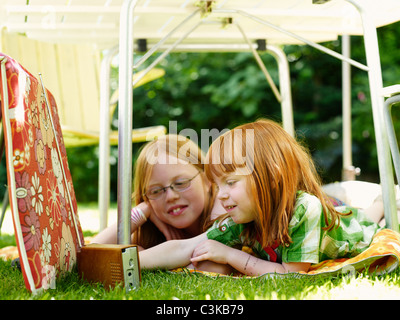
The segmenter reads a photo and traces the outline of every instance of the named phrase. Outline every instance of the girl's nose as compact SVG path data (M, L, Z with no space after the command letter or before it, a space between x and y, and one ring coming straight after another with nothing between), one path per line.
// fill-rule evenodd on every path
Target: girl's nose
M228 197L228 193L222 188L221 188L218 190L217 197L219 200L227 199Z
M180 197L178 196L180 196L178 191L173 190L172 188L167 188L165 191L165 200L168 201L174 200L178 198Z

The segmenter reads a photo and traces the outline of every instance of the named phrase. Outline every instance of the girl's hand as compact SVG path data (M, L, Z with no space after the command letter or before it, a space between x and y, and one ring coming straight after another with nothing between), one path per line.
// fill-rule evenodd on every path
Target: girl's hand
M197 262L207 260L222 264L228 264L228 253L233 249L217 241L213 240L207 240L197 245L192 254L191 262L196 266Z
M158 218L156 214L152 213L150 216L150 219L158 229L162 232L165 237L167 241L170 240L179 239L183 239L185 238L183 233L182 230L176 228L170 225L165 223Z
M147 219L148 219L153 222L156 227L162 232L166 239L167 240L179 239L183 239L184 238L183 233L181 230L175 228L168 224L167 224L160 220L154 212L151 206L148 202L142 202L136 207L139 207L144 213Z

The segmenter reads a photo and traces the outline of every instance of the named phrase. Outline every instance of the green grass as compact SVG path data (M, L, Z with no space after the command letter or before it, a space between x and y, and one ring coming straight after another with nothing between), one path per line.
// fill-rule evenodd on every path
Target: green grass
M361 274L351 278L346 276L332 277L310 277L304 278L288 277L241 279L226 277L213 278L198 274L188 274L184 273L176 274L160 270L152 271L142 271L142 281L139 289L128 293L121 286L110 290L97 283L91 284L81 279L76 271L57 279L55 288L36 295L31 294L25 287L22 274L19 270L12 266L10 260L4 261L0 259L0 300L155 300L252 300L265 299L269 300L338 299L400 299L400 268L389 274L380 276ZM0 247L15 245L14 236L1 234L0 239ZM89 232L84 232L85 237L93 234Z
M303 299L400 299L400 269L388 275L377 276L360 274L352 278L344 276L329 278L316 277L302 278L289 277L285 278L271 278L239 279L228 277L212 278L197 274L175 274L161 270L151 271L143 271L141 286L138 290L126 293L123 287L117 287L109 291L98 283L91 284L81 279L77 272L73 272L57 280L55 288L36 295L32 294L26 290L21 272L11 265L11 261L0 260L0 300L117 300L244 300L252 300L265 299L272 300ZM1 236L0 243L9 243L10 239Z
M22 299L39 300L177 300L250 300L267 299L271 300L302 299L400 299L400 282L399 271L383 276L370 276L361 274L353 278L342 277L332 278L311 278L299 279L292 277L271 279L261 278L253 279L213 278L195 274L173 274L160 270L142 272L142 281L141 286L138 290L126 293L123 287L117 287L111 290L107 290L99 283L90 284L80 279L77 273L73 272L57 280L55 289L50 289L34 296L26 290L21 273L18 269L11 266L11 261L0 261L0 300L18 300Z

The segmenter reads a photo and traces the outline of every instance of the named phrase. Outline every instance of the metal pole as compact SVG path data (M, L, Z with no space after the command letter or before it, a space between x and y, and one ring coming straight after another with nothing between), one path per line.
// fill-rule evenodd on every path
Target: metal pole
M120 19L119 58L119 90L118 131L119 142L118 148L118 225L117 240L119 244L131 244L131 234L130 221L132 181L132 143L131 139L132 125L132 117L133 113L132 108L132 81L133 59L133 10L138 0L125 0L121 8Z
M400 94L398 94L389 98L385 101L384 108L384 119L388 134L389 142L390 147L393 160L393 163L395 170L398 183L400 183L400 157L398 144L396 136L394 129L391 113L391 109L393 105L400 102Z
M121 9L120 26L120 38L119 51L120 55L119 72L119 92L120 96L118 120L119 141L118 148L119 155L118 166L118 233L117 238L119 244L130 244L131 240L130 219L132 184L132 144L131 137L133 112L132 107L132 87L134 84L132 79L133 61L133 21L132 16L137 0L125 0ZM146 68L142 76L135 80L135 84L140 80L162 59L181 42L203 22L200 21L190 29L155 60L150 66ZM192 14L179 25L180 27L190 19L195 14ZM163 42L168 39L165 38L161 41Z
M276 46L272 45L267 45L267 51L276 59L278 66L280 88L281 100L282 119L283 127L291 136L295 137L292 101L290 75L290 71L288 61L286 56L282 49Z
M351 0L346 0L357 8L361 16L364 30L364 40L367 63L369 70L368 74L369 81L373 116L377 150L379 170L381 182L383 202L384 202L384 210L387 227L399 232L399 228L395 200L394 179L391 159L387 132L384 127L383 113L384 101L382 94L383 85L377 36L376 29L373 22L372 15L368 12L355 1Z
M118 47L114 47L104 53L103 59L101 63L100 80L100 127L99 150L99 166L98 195L99 209L100 223L99 230L101 231L107 227L108 212L110 199L110 166L109 162L110 152L110 142L109 138L110 132L110 67L112 59L118 52Z
M241 33L243 37L248 45L255 59L263 73L273 92L278 102L281 102L281 97L279 91L276 86L272 79L272 78L269 73L257 51L252 45L250 41L241 27L238 23L235 23L235 24Z
M317 49L338 59L346 61L352 65L362 70L367 71L370 69L366 66L354 60L348 58L332 50L325 47L314 42L297 35L287 30L277 26L267 21L250 14L241 10L229 9L214 9L213 12L216 13L236 13L249 18L253 20L269 27L280 32L296 39Z
M351 67L349 63L345 61L342 61L342 122L342 128L343 134L342 141L343 145L342 168L342 180L346 181L351 180L355 180L355 170L352 164L352 142L351 119ZM342 35L342 54L346 57L350 58L350 35Z

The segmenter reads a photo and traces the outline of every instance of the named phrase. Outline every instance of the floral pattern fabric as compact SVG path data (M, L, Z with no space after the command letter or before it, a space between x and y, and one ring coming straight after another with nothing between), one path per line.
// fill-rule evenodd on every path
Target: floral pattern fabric
M47 89L48 107L40 81L10 57L0 54L1 68L1 79L0 84L2 121L5 134L7 169L10 203L13 215L14 227L21 263L27 288L32 291L48 287L49 274L53 277L65 271L70 271L76 263L76 253L83 241L83 237L77 213L77 208L74 190L70 173L55 100L51 93Z

